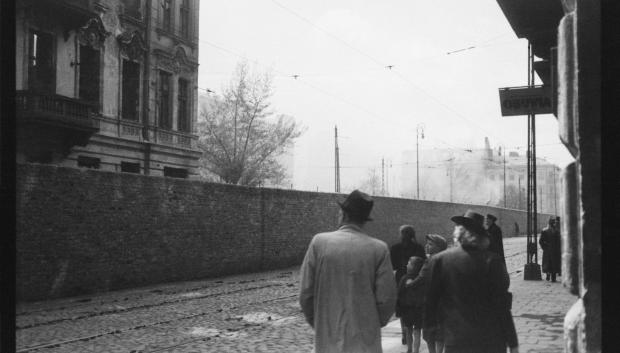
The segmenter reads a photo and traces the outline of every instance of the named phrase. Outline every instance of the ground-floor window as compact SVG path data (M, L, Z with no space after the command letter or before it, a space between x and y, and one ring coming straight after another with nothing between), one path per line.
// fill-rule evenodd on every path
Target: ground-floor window
M188 170L186 169L180 168L164 167L164 176L168 177L181 178L187 178L188 176Z
M140 164L138 163L127 162L121 161L121 165L120 163L121 168L121 172L135 173L139 174L140 172Z
M90 168L94 169L98 169L100 168L100 164L101 162L99 158L84 156L78 156L77 161L78 167Z

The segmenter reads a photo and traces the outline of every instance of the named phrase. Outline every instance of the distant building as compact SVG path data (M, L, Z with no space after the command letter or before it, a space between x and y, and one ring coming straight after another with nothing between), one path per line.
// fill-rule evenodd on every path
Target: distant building
M17 3L16 22L17 157L19 162L34 162L105 170L180 177L195 176L199 154L195 132L197 104L198 14L199 2L195 0L24 0Z
M485 139L485 148L477 149L423 149L419 150L420 199L450 202L497 206L504 207L504 159L502 149L492 149L487 139ZM506 157L506 208L526 209L527 159L516 152L510 152ZM538 157L537 162L537 202L538 212L554 213L559 206L560 175L558 167ZM417 199L416 168L416 150L403 152L403 165L401 177L401 196Z
M527 157L516 152L509 152L506 157L505 181L506 185L506 205L508 208L527 209ZM537 209L539 212L556 214L559 208L560 182L560 168L552 164L541 158L537 158L536 165L537 195ZM503 206L504 180L504 161L501 149L494 150L493 156L487 165L486 182L495 186L495 191L492 198L497 201L497 206Z

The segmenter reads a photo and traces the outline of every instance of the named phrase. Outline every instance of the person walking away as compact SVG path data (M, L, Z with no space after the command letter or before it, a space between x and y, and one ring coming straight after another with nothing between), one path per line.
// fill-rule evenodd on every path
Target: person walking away
M503 243L503 237L501 228L496 224L497 218L491 214L487 214L485 220L485 224L489 237L490 242L488 250L495 253L499 255L505 267L505 257Z
M431 271L431 259L436 254L447 249L448 245L444 237L437 234L429 234L426 236L425 251L427 257L418 276L413 280L407 279L404 285L408 288L412 288L422 293L423 302L421 307L425 308L426 302L426 293ZM429 353L443 353L443 335L440 325L432 328L424 328L422 332L423 339L426 341L428 347ZM423 315L422 326L424 326L424 310Z
M300 287L299 302L306 320L314 330L315 353L381 353L381 327L385 326L394 312L396 301L396 286L394 282L388 247L386 243L370 236L364 232L364 225L371 220L370 215L374 201L370 196L358 190L354 190L343 202L339 202L341 226L336 231L316 234L311 240L303 261L300 272Z
M396 285L398 285L401 279L407 272L407 264L410 258L414 256L421 257L425 259L426 255L423 247L417 241L415 235L416 235L414 227L410 225L403 225L399 228L400 238L400 242L393 245L390 249L390 257L392 265L395 271L394 276ZM402 344L406 345L406 331L405 327L401 325L402 340Z
M484 216L469 209L463 216L457 216L450 218L455 224L454 235L459 245L435 255L431 258L431 274L426 299L424 330L440 324L443 330L445 347L445 353L505 353L507 345L512 353L518 353L518 342L513 319L510 310L512 298L508 288L510 283L507 271L498 255L485 249L485 240L488 236L483 226Z
M420 257L415 256L411 257L407 265L407 273L401 279L398 286L398 296L396 308L396 316L400 318L402 327L405 327L406 334L407 353L419 353L421 330L424 293L420 291L420 288L408 287L405 286L406 281L412 281L418 276L425 260Z
M539 243L543 251L542 262L542 270L546 275L546 280L549 281L556 282L556 275L561 275L561 239L560 234L555 225L556 218L551 217L548 222L548 226L543 229L540 236Z

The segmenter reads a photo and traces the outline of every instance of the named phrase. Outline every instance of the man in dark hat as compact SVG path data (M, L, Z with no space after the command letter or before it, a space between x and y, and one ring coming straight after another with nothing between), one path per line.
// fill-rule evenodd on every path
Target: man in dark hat
M300 272L301 282L299 301L307 322L315 329L315 353L343 352L360 353L381 352L381 327L385 326L394 312L396 300L396 289L387 243L366 234L363 229L366 222L372 220L369 216L373 206L372 197L355 189L340 206L341 227L336 231L316 234L311 241L303 261Z
M487 231L489 235L490 244L487 250L495 253L499 255L505 266L505 258L503 245L502 232L501 228L496 224L497 218L491 214L487 214L485 221L485 226L487 227Z
M512 353L518 352L518 342L515 328L510 309L512 299L508 291L509 279L506 269L498 255L485 249L488 245L488 235L483 226L484 216L469 210L462 216L451 217L455 225L454 235L459 245L433 256L431 262L431 276L426 298L426 311L424 329L441 326L445 347L445 353L495 353L506 352L507 345Z

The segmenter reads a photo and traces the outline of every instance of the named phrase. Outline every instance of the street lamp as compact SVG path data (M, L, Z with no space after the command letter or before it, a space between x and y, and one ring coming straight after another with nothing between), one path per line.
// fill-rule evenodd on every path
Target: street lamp
M420 199L419 182L419 137L424 138L424 124L418 124L416 127L416 172L417 196L418 201Z

